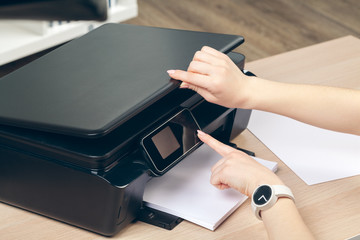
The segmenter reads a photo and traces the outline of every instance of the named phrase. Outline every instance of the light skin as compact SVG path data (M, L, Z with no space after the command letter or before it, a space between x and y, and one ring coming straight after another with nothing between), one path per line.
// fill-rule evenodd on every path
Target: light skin
M196 52L187 70L168 70L170 77L182 81L181 88L188 88L194 90L210 102L231 108L256 109L276 113L316 126L336 131L360 135L360 91L356 90L321 86L281 83L244 75L228 56L209 47L203 47L200 51ZM212 169L211 183L219 189L233 188L247 195L251 196L257 186L261 184L278 185L283 185L282 181L272 172L245 154L221 143L203 132L199 132L198 137L224 157ZM261 215L270 239L315 239L304 223L294 203L290 199L280 198L272 208L262 211Z
M198 134L200 140L207 144L224 157L211 168L212 173L210 181L217 188L221 189L233 188L249 196L251 196L257 186L264 184L273 185L284 185L280 178L271 171L244 153L220 142L203 132L199 131ZM269 239L303 239L314 239L311 233L303 221L293 201L287 198L279 198L276 204L272 208L260 212L267 231Z
M171 77L182 81L181 88L189 88L197 92L204 97L207 101L228 107L262 110L279 114L319 127L345 133L360 135L360 112L359 108L360 100L360 90L337 88L333 87L310 85L282 83L263 79L256 77L249 77L243 74L228 56L209 47L203 47L200 51L196 52L192 61L186 71L178 70L169 70L168 72Z

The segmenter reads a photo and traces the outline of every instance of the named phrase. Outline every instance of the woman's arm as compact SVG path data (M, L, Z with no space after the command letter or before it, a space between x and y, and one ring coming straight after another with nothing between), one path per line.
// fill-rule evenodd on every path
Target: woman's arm
M290 239L297 240L306 240L315 239L311 232L305 224L294 203L291 199L287 198L279 198L277 202L274 206L267 210L261 212L262 219L266 228L268 235L269 239L280 240L284 239L285 240Z
M237 190L250 197L258 186L263 184L274 185L284 185L280 178L271 171L244 153L221 143L209 135L199 131L198 135L200 139L224 157L214 165L212 169L211 182L214 186L220 189L232 188ZM276 204L269 209L261 211L261 215L267 231L269 239L275 239L279 240L284 239L298 239L305 240L314 238L302 219L293 201L287 198L279 198Z
M243 74L240 69L236 66L228 56L209 47L203 47L202 50L195 53L194 57L187 70L188 71L176 70L168 70L170 77L183 81L180 87L193 89L203 96L207 101L228 107L262 110L279 114L316 126L332 130L360 135L360 91L356 90L336 88L332 87L283 83L265 80L257 77L249 77Z
M308 124L327 129L342 132L360 135L360 91L356 90L314 85L289 84L270 81L258 78L255 78L251 84L251 92L257 92L257 95L252 94L248 103L248 108L261 110L286 116Z

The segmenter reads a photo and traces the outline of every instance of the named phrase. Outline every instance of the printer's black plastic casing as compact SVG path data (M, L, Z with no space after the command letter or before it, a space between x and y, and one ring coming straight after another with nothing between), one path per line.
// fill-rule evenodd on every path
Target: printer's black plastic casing
M152 177L140 148L140 139L146 133L178 112L185 108L190 110L202 130L227 143L246 128L252 110L230 109L207 102L199 95L191 90L178 88L180 82L168 78L163 72L172 67L184 69L191 59L192 54L203 45L209 45L229 55L240 69L244 68L244 56L230 51L243 42L242 37L222 34L213 34L116 24L107 24L92 32L63 46L20 69L0 79L0 201L18 207L107 236L112 236L136 219L142 206L142 198L147 181ZM171 46L176 46L181 49L159 56L151 46L159 47L159 44L170 51ZM170 61L159 69L151 65L151 61L163 62L166 56L170 59L175 58L175 62ZM126 101L130 96L118 105L117 98L129 91L136 101ZM139 47L126 51L139 42L155 41L143 49ZM139 64L136 69L144 69L132 74L141 78L132 77L130 66ZM155 90L139 87L149 81ZM126 72L127 79L117 76L117 72ZM164 45L167 41L173 44L168 48ZM93 67L95 57L99 66ZM112 53L101 54L111 48ZM162 43L156 42L156 37L161 38ZM117 60L116 64L105 62ZM189 47L187 41L191 42L194 46ZM155 75L145 71L156 71ZM113 96L117 90L119 96ZM93 95L93 90L100 95ZM116 48L125 50L117 52ZM126 60L126 67L122 67Z

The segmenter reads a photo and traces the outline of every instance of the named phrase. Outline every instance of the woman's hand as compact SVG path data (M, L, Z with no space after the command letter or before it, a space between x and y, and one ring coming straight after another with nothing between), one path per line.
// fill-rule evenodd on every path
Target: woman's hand
M270 170L246 154L222 143L213 138L209 135L198 130L198 136L201 140L212 148L221 155L224 157L220 160L212 167L211 184L220 189L233 188L248 196L251 196L256 188L261 184L278 185L283 185L283 182Z
M220 52L212 48L204 46L200 51L196 52L191 63L189 65L187 71L179 70L167 70L171 78L182 81L181 88L188 88L194 90L206 99L207 101L227 107L234 108L246 108L246 104L249 95L248 93L249 77L243 74L240 70L227 55Z

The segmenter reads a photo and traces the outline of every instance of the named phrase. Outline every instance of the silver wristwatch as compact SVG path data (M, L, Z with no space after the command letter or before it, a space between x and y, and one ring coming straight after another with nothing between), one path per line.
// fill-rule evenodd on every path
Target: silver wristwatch
M259 220L262 220L261 215L261 210L266 210L272 207L276 203L278 198L281 197L286 197L292 199L294 202L294 197L291 190L287 186L281 185L260 185L254 192L252 196L252 200L251 205L254 212L256 216Z

